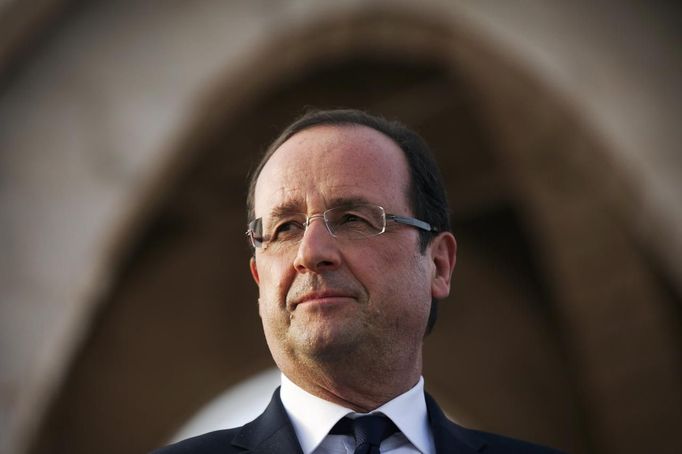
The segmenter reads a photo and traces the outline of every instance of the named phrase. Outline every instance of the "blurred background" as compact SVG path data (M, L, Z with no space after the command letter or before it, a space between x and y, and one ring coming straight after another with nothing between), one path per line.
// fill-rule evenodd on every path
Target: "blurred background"
M453 294L441 304L439 322L426 344L425 385L451 416L464 425L551 445L576 454L680 453L682 412L682 204L680 7L674 2L605 1L315 1L311 0L147 1L6 0L0 3L0 453L15 454L143 453L166 442L227 389L240 396L252 377L261 380L274 365L264 342L256 308L257 294L248 272L244 201L248 173L279 130L307 107L358 107L400 120L419 131L433 147L447 183L459 250Z

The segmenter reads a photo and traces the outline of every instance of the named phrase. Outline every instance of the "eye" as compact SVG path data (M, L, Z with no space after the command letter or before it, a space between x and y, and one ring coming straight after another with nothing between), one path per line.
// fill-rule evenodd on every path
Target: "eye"
M351 212L347 212L346 214L345 212L339 221L339 224L344 224L356 222L367 222L367 220L361 216L355 213Z
M369 213L365 213L361 207L354 207L356 208L344 209L340 209L334 212L334 216L331 218L333 231L337 234L344 236L345 235L358 235L361 237L372 234L376 228Z
M303 223L297 221L291 220L287 220L281 222L276 225L271 236L271 241L281 240L285 240L297 237L305 230Z

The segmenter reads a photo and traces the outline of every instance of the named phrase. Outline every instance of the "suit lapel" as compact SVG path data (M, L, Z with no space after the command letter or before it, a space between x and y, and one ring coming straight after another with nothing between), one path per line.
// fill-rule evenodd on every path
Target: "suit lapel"
M270 403L266 409L258 418L242 427L232 440L232 444L253 454L279 453L294 454L303 454L295 432L281 401L278 388L273 395ZM425 393L428 415L437 453L473 454L482 451L485 445L474 433L463 428L447 419L440 408L429 394Z
M475 434L448 420L434 400L429 394L425 393L428 415L437 453L473 454L482 451L485 445Z
M278 388L273 395L270 403L266 409L258 418L242 427L232 440L233 445L245 449L252 454L269 453L303 454L295 432L281 401Z

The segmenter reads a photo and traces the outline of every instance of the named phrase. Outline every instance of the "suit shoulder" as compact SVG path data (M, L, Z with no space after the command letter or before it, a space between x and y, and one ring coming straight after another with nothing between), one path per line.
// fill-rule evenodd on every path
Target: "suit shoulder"
M557 450L504 436L464 427L448 419L430 395L425 394L431 425L437 446L445 447L455 445L462 446L466 445L472 451L487 454L564 454Z
M466 429L475 434L477 438L483 442L486 447L482 452L489 454L565 454L558 450L528 442L500 435L471 429Z
M189 438L158 449L151 452L150 454L211 454L215 453L226 454L242 452L231 445L231 441L239 430L239 428L233 428L210 432L205 434Z

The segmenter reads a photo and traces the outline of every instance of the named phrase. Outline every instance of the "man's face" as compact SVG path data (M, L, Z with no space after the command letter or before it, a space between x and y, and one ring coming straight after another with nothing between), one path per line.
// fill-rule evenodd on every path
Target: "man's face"
M309 225L301 241L289 250L257 249L251 264L252 274L259 287L259 310L268 344L278 366L285 372L300 362L336 361L347 356L367 352L395 359L409 355L421 362L421 345L429 313L431 297L443 297L439 286L434 293L433 277L436 273L430 247L423 255L418 249L418 230L388 221L385 234L359 240L336 239L329 234L321 218L316 218ZM409 177L407 163L402 151L391 139L377 131L363 126L317 126L297 133L281 145L264 167L257 181L254 204L255 216L265 218L284 209L308 215L318 214L348 199L358 200L384 207L387 213L412 216L407 197Z

